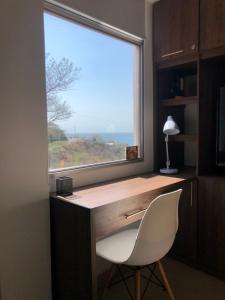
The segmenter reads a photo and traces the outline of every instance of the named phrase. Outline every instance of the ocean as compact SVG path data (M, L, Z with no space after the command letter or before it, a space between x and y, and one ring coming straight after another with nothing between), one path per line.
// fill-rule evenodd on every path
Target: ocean
M124 143L129 145L133 145L134 141L134 138L133 133L127 133L123 132L125 133L80 133L75 135L75 136L71 134L67 134L68 137L71 138L77 137L87 139L91 139L95 137L98 137L108 143L111 142Z

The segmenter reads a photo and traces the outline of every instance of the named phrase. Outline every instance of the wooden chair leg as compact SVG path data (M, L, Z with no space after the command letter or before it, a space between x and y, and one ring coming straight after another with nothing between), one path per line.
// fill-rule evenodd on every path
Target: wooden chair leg
M139 268L136 269L135 277L136 283L135 288L136 296L135 300L141 300L141 272Z
M165 287L166 289L170 300L175 300L175 298L172 290L169 284L166 274L162 265L161 261L158 261L157 263L159 267L160 272L163 279L163 281L165 285Z
M112 279L113 273L115 266L116 265L112 264L109 270L107 278L106 283L101 294L99 298L99 300L102 300L104 296L106 291L110 284Z

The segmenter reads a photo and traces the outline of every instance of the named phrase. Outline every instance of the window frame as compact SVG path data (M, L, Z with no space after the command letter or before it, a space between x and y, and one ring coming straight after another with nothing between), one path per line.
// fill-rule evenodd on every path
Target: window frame
M104 168L112 166L119 166L123 165L132 164L144 161L144 39L140 37L134 35L99 20L67 6L53 0L45 0L44 5L43 14L46 10L46 12L62 18L79 24L95 31L104 33L110 36L120 39L136 46L138 46L139 50L138 52L139 60L138 64L139 66L138 82L139 88L139 95L137 106L137 122L136 120L137 126L136 131L138 136L139 158L134 160L128 160L124 159L106 162L75 166L68 167L55 169L48 169L48 174L57 174L57 173L75 170L80 170L100 168Z

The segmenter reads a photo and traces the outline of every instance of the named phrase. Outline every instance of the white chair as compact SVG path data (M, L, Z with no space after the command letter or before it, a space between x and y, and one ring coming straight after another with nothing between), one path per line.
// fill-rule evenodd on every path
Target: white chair
M169 284L161 262L160 261L168 252L173 244L178 227L178 205L182 189L165 194L159 196L151 202L144 215L140 224L139 228L127 229L121 232L112 235L101 240L96 243L96 251L98 256L118 265L135 266L136 270L135 274L136 280L136 300L141 300L141 267L147 266L155 263L158 265L164 284L164 286L168 293L169 299L174 300L175 298Z

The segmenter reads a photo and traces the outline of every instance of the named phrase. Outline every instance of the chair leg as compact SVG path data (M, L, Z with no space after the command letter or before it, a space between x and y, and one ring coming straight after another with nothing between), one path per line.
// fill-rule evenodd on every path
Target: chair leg
M136 282L135 293L136 291L136 296L135 300L141 300L141 273L140 268L137 268L136 271L135 276Z
M159 267L160 272L163 279L163 281L165 285L165 287L166 289L170 300L175 300L175 298L172 290L169 284L166 274L162 265L161 261L159 260L157 263Z
M108 273L108 277L107 278L106 283L103 290L101 296L100 294L99 300L102 300L104 296L106 291L110 284L112 279L113 273L115 266L116 265L112 264Z

